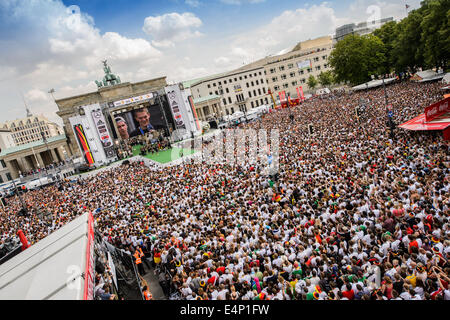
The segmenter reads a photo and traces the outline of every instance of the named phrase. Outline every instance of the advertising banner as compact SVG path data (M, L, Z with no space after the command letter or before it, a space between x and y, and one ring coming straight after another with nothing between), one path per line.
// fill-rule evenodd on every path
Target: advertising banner
M105 118L100 108L94 109L91 113L93 122L94 122L96 129L107 158L112 158L115 156L112 138L108 129Z
M154 97L153 93L149 93L147 94L135 97L129 98L122 100L114 102L113 105L114 107L123 106L138 102L144 102L149 100L153 98Z
M181 94L181 91L178 85L166 86L165 90L170 108L173 118L175 122L176 128L178 130L186 129L186 123L188 120L185 114L183 114L184 108L183 98Z
M298 69L299 68L300 70L309 69L307 68L312 68L312 65L311 60L303 60L305 61L297 62Z
M433 121L431 120L435 119L444 114L450 112L449 101L450 101L450 97L441 101L430 106L425 109L425 116L426 122Z

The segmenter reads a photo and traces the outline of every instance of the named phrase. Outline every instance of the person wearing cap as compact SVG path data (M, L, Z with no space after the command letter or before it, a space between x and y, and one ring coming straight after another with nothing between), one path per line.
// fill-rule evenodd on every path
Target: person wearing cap
M128 131L128 125L124 118L119 116L117 117L115 117L115 119L117 126L119 134L122 140L126 140L130 138Z

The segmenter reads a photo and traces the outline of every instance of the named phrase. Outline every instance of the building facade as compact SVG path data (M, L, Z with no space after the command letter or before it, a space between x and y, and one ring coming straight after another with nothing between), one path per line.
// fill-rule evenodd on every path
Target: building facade
M16 179L22 174L27 173L34 170L43 169L51 164L60 163L71 157L72 155L67 145L67 140L65 135L61 135L57 136L52 136L44 142L42 139L29 143L11 147L3 150L0 153L0 172L4 179L6 178L5 182L11 180L10 178Z
M268 88L274 93L274 98L280 92L284 91L287 96L298 97L297 88L301 87L305 93L311 91L307 83L308 79L312 74L316 79L323 72L331 70L328 59L333 48L332 36L327 36L299 43L291 52L279 56L269 57L264 59L264 67L266 75Z
M337 28L335 32L334 40L334 44L342 40L348 35L355 34L361 35L366 35L371 33L385 24L394 20L393 16L389 18L385 18L368 22L362 22L357 24L353 23L351 24L347 24Z
M204 78L184 82L183 85L190 88L193 96L197 113L202 120L215 117L220 118L238 111L245 112L262 105L272 105L272 99L269 94L269 90L274 94L274 98L280 100L279 93L284 92L292 98L298 97L299 87L306 93L310 91L307 82L310 75L317 77L322 72L330 70L328 59L333 47L333 40L331 36L327 36L302 42L296 45L292 51L281 55L267 57L232 71ZM215 111L212 104L218 107L219 112ZM221 105L216 105L218 96Z
M58 136L64 133L62 128L55 123L51 122L44 116L40 115L36 116L31 115L26 118L10 121L0 124L0 128L10 131L13 142L17 146L26 144L37 141L42 140L44 135L46 139L51 137Z
M265 75L263 66L253 68L242 68L229 72L205 78L191 84L184 83L185 86L189 85L194 99L195 108L200 119L205 120L212 118L220 119L227 115L230 115L238 111L247 112L256 107L269 104L269 99Z

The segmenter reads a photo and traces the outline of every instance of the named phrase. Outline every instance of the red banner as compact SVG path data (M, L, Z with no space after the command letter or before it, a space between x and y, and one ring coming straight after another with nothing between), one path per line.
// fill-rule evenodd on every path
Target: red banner
M303 89L301 85L300 87L301 95L301 100L304 101L305 100L304 95Z
M446 113L450 112L449 104L450 98L450 97L447 98L426 108L425 111L425 118L426 122L432 121L434 119Z
M94 257L94 228L93 223L94 225L93 217L91 212L89 212L88 223L88 237L86 255L85 278L84 276L85 281L84 290L84 300L93 300L94 288L94 276L95 278L94 269L95 260Z

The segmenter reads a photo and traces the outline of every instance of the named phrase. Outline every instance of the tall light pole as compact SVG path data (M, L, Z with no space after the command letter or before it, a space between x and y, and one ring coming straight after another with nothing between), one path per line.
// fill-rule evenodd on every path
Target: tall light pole
M392 118L393 116L393 112L392 107L390 108L388 104L388 99L385 82L384 79L384 75L382 76L383 90L384 88L385 102L386 110L388 118L388 121L390 129L390 136L391 140L394 140L395 136L394 135L394 123Z

